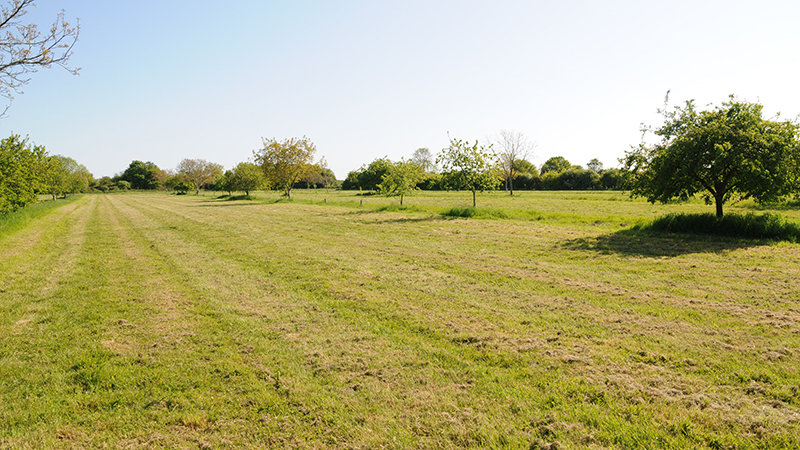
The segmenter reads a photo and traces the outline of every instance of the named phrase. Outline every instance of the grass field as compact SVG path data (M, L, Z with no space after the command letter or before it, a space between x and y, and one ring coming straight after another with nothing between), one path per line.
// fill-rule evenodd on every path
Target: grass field
M0 448L625 448L798 449L800 435L800 244L649 235L628 228L665 213L709 211L701 202L653 206L618 193L524 193L511 199L499 192L477 197L488 219L446 219L440 212L472 203L468 193L425 193L405 198L409 209L396 208L397 199L343 192L296 192L294 202L261 192L252 200L158 194L86 195L47 209L0 233ZM777 212L799 222L798 208L786 207ZM752 203L728 207L725 212L758 210Z

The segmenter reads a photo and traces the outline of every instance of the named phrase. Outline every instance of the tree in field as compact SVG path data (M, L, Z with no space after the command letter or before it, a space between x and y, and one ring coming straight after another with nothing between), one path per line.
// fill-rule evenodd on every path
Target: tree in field
M323 156L320 161L312 165L311 169L307 175L302 181L304 181L307 187L313 187L315 188L321 184L327 191L331 185L335 185L336 181L337 181L334 173L329 167L325 158Z
M389 166L393 163L386 157L376 159L367 166L363 166L358 170L349 173L347 178L341 187L344 189L376 190L381 182L384 175L388 172Z
M571 163L563 157L558 156L556 157L552 157L545 161L540 169L541 175L543 175L548 172L559 173L573 167Z
M517 174L516 167L518 161L525 160L530 157L536 145L535 141L531 143L523 133L509 130L501 130L496 138L494 138L494 144L500 151L501 164L503 169L506 189L513 195L513 181Z
M58 14L53 24L43 32L34 24L25 23L21 20L35 4L33 0L11 0L4 6L0 6L0 95L11 101L14 93L21 93L20 88L29 81L28 74L35 72L41 68L49 68L55 65L62 67L76 75L79 69L70 69L67 64L79 34L79 25L73 26L66 22L63 11Z
M183 173L178 173L166 179L164 186L168 189L173 190L180 194L185 194L189 191L195 189L195 185L191 179L187 175Z
M241 162L231 171L230 186L231 190L242 191L248 196L250 191L261 189L266 185L263 170L255 164L248 162Z
M253 152L256 162L262 169L268 182L278 188L283 190L286 197L291 199L291 190L295 184L309 175L313 170L313 158L317 147L306 137L301 138L291 138L280 142L276 139L262 139L263 145L262 149Z
M403 205L404 196L417 188L417 184L423 180L425 172L416 162L402 160L390 164L387 172L383 175L381 183L378 186L379 191L387 195L400 195L400 205Z
M598 174L599 174L604 171L603 170L603 163L596 158L591 159L587 164L587 169Z
M438 156L436 162L442 168L443 182L448 189L462 190L462 189L471 191L473 195L473 207L476 207L476 191L494 190L500 182L498 162L496 156L491 151L491 144L487 147L481 146L477 141L471 146L466 142L451 138L449 147L442 150Z
M115 178L115 181L123 180L129 183L132 189L147 190L157 189L161 186L158 179L159 169L154 162L149 161L145 162L134 160L122 174Z
M685 200L700 192L707 204L715 203L717 217L723 217L723 205L730 200L752 198L758 202L774 201L797 190L800 173L800 141L798 134L800 127L796 122L764 119L762 115L762 104L737 101L732 95L729 100L711 110L697 112L693 101L688 101L684 107L677 106L671 111L666 107L659 111L664 116L664 124L654 132L662 141L649 147L642 144L628 152L622 161L632 183L632 194L645 197L651 202L667 202L675 198Z
M64 195L69 191L70 173L67 166L68 162L65 157L58 155L48 157L42 167L42 185L43 191L51 195L54 201L60 195Z
M37 201L36 191L40 188L42 168L47 158L45 148L40 146L31 146L26 139L22 139L19 135L13 135L0 141L0 213L16 210Z
M437 172L438 170L435 162L435 158L428 148L419 148L413 152L412 156L411 161L417 164L424 172L433 173Z
M223 167L219 164L210 162L203 159L184 159L177 165L177 172L186 176L193 184L196 191L196 195L199 195L199 190L205 186L212 184L223 175Z

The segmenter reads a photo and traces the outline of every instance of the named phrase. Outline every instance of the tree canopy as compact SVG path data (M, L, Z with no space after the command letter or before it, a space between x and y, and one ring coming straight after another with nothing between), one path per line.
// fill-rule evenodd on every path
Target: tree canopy
M178 165L177 170L179 174L184 174L192 183L197 194L199 194L199 190L205 186L213 184L218 179L222 177L223 173L223 167L219 164L210 162L203 159L183 159Z
M158 173L159 169L156 164L150 161L144 162L137 160L133 160L121 175L117 176L115 181L123 180L129 183L132 189L148 190L157 189L161 186L158 180Z
M572 168L572 165L566 158L559 156L549 158L541 167L541 174L543 175L548 172L553 172L558 173L566 170Z
M284 190L284 194L287 198L291 198L291 191L295 183L305 178L313 169L313 160L316 148L312 141L305 136L301 138L290 138L281 142L276 139L268 139L262 138L263 144L262 150L254 151L255 162L261 166L268 182L280 189Z
M0 141L0 212L14 211L38 200L36 193L41 185L42 166L47 159L45 148L41 146L31 146L26 139L22 139L19 135L13 135Z
M798 136L800 128L796 122L764 119L762 104L739 101L732 95L729 100L710 110L697 112L693 101L687 101L684 107L675 106L671 111L667 106L661 111L665 122L653 132L662 139L659 143L649 146L642 144L628 152L623 160L626 171L630 174L633 195L644 196L651 202L667 202L673 199L685 200L700 192L707 204L715 203L717 217L723 217L723 205L730 200L752 198L758 202L775 201L797 189L800 164L800 146Z

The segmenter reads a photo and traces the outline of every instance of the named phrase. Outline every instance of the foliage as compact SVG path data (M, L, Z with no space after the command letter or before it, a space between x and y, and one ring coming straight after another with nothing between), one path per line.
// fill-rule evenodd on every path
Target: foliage
M165 186L167 189L174 190L179 193L186 194L188 191L195 190L196 186L192 180L187 174L183 173L178 173L166 179Z
M198 195L200 189L213 184L223 175L223 167L219 164L210 162L203 159L183 159L178 165L177 172L186 176L190 180Z
M770 213L759 215L749 213L744 215L736 214L729 214L719 217L709 213L701 214L681 214L670 214L660 217L641 227L643 230L679 233L701 234L752 239L770 239L794 242L800 241L800 226L796 223L788 221L779 214Z
M130 163L128 168L122 174L115 178L115 181L123 180L129 183L132 189L147 190L157 189L161 186L158 180L159 169L156 164L150 161L144 162L135 160Z
M230 176L228 181L230 184L223 190L230 191L243 191L248 197L251 191L262 189L266 184L263 171L260 167L255 164L248 162L241 162L230 172Z
M389 168L392 163L388 158L385 157L376 159L367 166L363 166L358 170L350 172L342 184L342 189L349 190L353 189L368 190L377 190L379 185L382 181L384 175L388 172Z
M116 182L116 189L121 190L123 191L132 189L131 183L125 180L120 180Z
M412 156L411 161L419 166L424 172L429 173L434 173L438 171L434 156L428 148L419 148L414 151Z
M309 172L295 187L312 188L323 187L326 189L337 186L337 181L334 173L329 167L325 158L323 158L317 163L313 164Z
M505 130L501 130L499 134L495 139L495 143L500 151L501 166L504 173L505 188L513 195L513 183L518 173L517 169L518 161L523 161L530 157L532 152L536 145L536 142L531 142L520 132Z
M263 144L262 150L254 151L255 162L260 165L269 183L284 191L286 197L291 199L291 191L295 183L307 176L313 171L313 160L316 147L306 136L302 138L290 138L280 142L276 139L268 139L262 138Z
M42 190L52 195L53 200L60 195L74 194L80 192L88 192L90 185L94 183L92 175L85 166L78 164L74 159L60 155L49 156L41 168L42 172Z
M465 142L451 138L449 147L442 150L437 158L437 164L442 167L443 183L447 189L463 190L470 190L473 195L473 207L476 207L476 191L492 190L497 187L500 181L499 169L496 156L491 151L491 144L487 147L479 145L477 139L472 146Z
M0 212L14 211L38 200L36 194L41 182L42 167L47 158L45 147L30 145L27 139L23 139L18 135L12 135L0 142Z
M542 166L540 170L541 176L548 172L558 173L568 169L572 167L572 165L566 158L559 156L548 158Z
M13 101L13 94L19 92L21 87L29 81L28 74L35 72L41 68L49 68L54 65L63 67L75 75L79 69L70 69L67 64L72 54L72 49L79 37L80 25L72 26L65 20L64 12L59 13L51 27L42 33L36 24L23 23L20 19L27 14L30 7L35 7L34 0L12 0L5 6L0 7L0 58L0 95Z
M601 172L600 175L600 185L603 189L607 189L611 190L624 188L624 175L620 169L609 169Z
M400 195L400 205L403 205L404 196L417 188L417 184L424 179L424 172L420 166L415 162L402 160L390 164L387 171L383 176L381 182L378 186L378 190L387 195Z
M654 132L662 141L649 147L643 143L627 152L623 161L625 169L631 174L632 194L645 197L651 202L667 202L673 199L685 200L700 193L707 204L715 203L717 217L723 216L723 205L731 200L752 198L760 203L775 201L797 190L800 161L800 144L798 138L798 124L793 121L769 120L762 118L762 104L737 101L732 95L729 100L712 110L697 112L693 101L687 101L684 107L675 106L672 112L666 107L661 111L665 123Z
M587 164L587 169L600 175L603 171L603 163L596 158L592 158Z
M95 189L105 193L106 192L116 189L116 186L111 178L107 176L105 176L96 181Z
M58 155L48 157L42 167L42 190L52 195L53 201L60 195L66 194L70 181L70 174L67 166L67 162L65 157Z

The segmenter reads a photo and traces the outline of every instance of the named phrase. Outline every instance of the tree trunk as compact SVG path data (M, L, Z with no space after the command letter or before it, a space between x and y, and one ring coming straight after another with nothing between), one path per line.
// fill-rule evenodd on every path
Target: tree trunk
M508 181L510 193L510 196L513 196L513 174L509 177Z
M473 197L473 208L476 208L476 191L474 190L472 191Z
M722 198L715 198L716 208L716 217L718 218L722 218L723 216L723 202Z
M403 204L403 198L404 198L403 194L401 194L400 203L401 207Z

